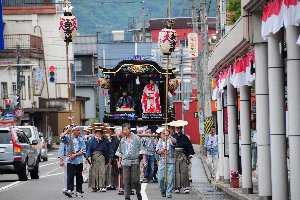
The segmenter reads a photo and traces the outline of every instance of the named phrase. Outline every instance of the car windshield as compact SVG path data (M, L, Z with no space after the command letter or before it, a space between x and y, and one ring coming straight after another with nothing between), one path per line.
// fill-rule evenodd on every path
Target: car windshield
M10 132L7 130L0 130L0 144L11 144L12 142L12 138Z
M32 135L31 132L30 128L29 128L17 127L22 130L28 138L31 138Z

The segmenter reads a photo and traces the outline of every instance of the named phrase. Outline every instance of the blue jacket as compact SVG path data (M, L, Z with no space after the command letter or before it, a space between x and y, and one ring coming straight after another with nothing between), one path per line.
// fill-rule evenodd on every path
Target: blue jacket
M66 154L68 156L72 154L78 153L79 151L83 151L84 154L86 152L86 148L85 141L81 138L83 137L78 137L77 139L73 137L72 138L72 143L73 141L72 148L72 152L70 152L70 136L68 133L63 139L62 137L62 142L65 144ZM68 158L67 161L67 163L75 164L76 165L82 163L83 163L83 156L77 156L76 158L72 160Z

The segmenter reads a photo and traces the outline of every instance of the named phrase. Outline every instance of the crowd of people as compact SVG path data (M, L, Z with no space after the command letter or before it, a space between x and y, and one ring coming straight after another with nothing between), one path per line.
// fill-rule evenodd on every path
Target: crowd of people
M118 128L99 123L92 124L90 127L83 129L83 133L80 132L80 128L72 125L66 126L60 136L61 142L58 155L60 167L64 167L63 193L70 198L74 196L79 197L83 197L83 191L82 187L83 183L87 183L92 192L105 192L108 190L117 190L118 195L124 195L126 200L130 200L130 195L134 194L134 189L138 200L142 200L141 189L141 183L149 183L158 182L158 188L163 198L164 197L172 198L172 192L188 194L191 180L191 159L195 152L188 136L183 133L183 126L187 125L187 122L179 120L168 123L167 126L161 127L134 128L134 132L129 124L124 124L119 131ZM74 192L74 178L76 181L76 187Z

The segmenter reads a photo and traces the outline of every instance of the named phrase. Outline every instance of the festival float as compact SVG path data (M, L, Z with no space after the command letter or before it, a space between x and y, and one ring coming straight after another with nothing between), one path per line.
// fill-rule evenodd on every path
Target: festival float
M99 86L107 91L108 95L105 99L105 106L109 106L109 109L105 109L105 114L103 119L104 123L107 123L115 125L121 125L125 123L129 123L133 125L137 125L141 126L146 125L160 125L165 123L166 117L167 116L169 122L175 119L175 111L170 98L167 105L166 104L166 88L168 88L168 96L172 96L172 95L178 86L178 82L174 81L175 75L174 76L175 68L166 70L153 61L140 55L136 55L118 63L116 67L112 69L100 68L104 76L98 80ZM169 74L170 80L168 85L166 85L166 75ZM107 102L106 98L109 98L109 105ZM166 106L169 108L166 114Z

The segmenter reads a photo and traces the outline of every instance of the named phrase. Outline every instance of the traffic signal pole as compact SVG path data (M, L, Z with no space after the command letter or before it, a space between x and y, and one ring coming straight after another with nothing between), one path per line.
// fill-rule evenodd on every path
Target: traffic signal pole
M17 45L16 51L17 53L17 87L16 92L17 97L16 101L15 110L19 108L21 105L20 106L21 101L20 97L21 85L21 66L19 65L20 63L20 56L19 51L20 53L20 47L18 43ZM20 118L17 118L17 124L20 125L21 125L21 123Z

